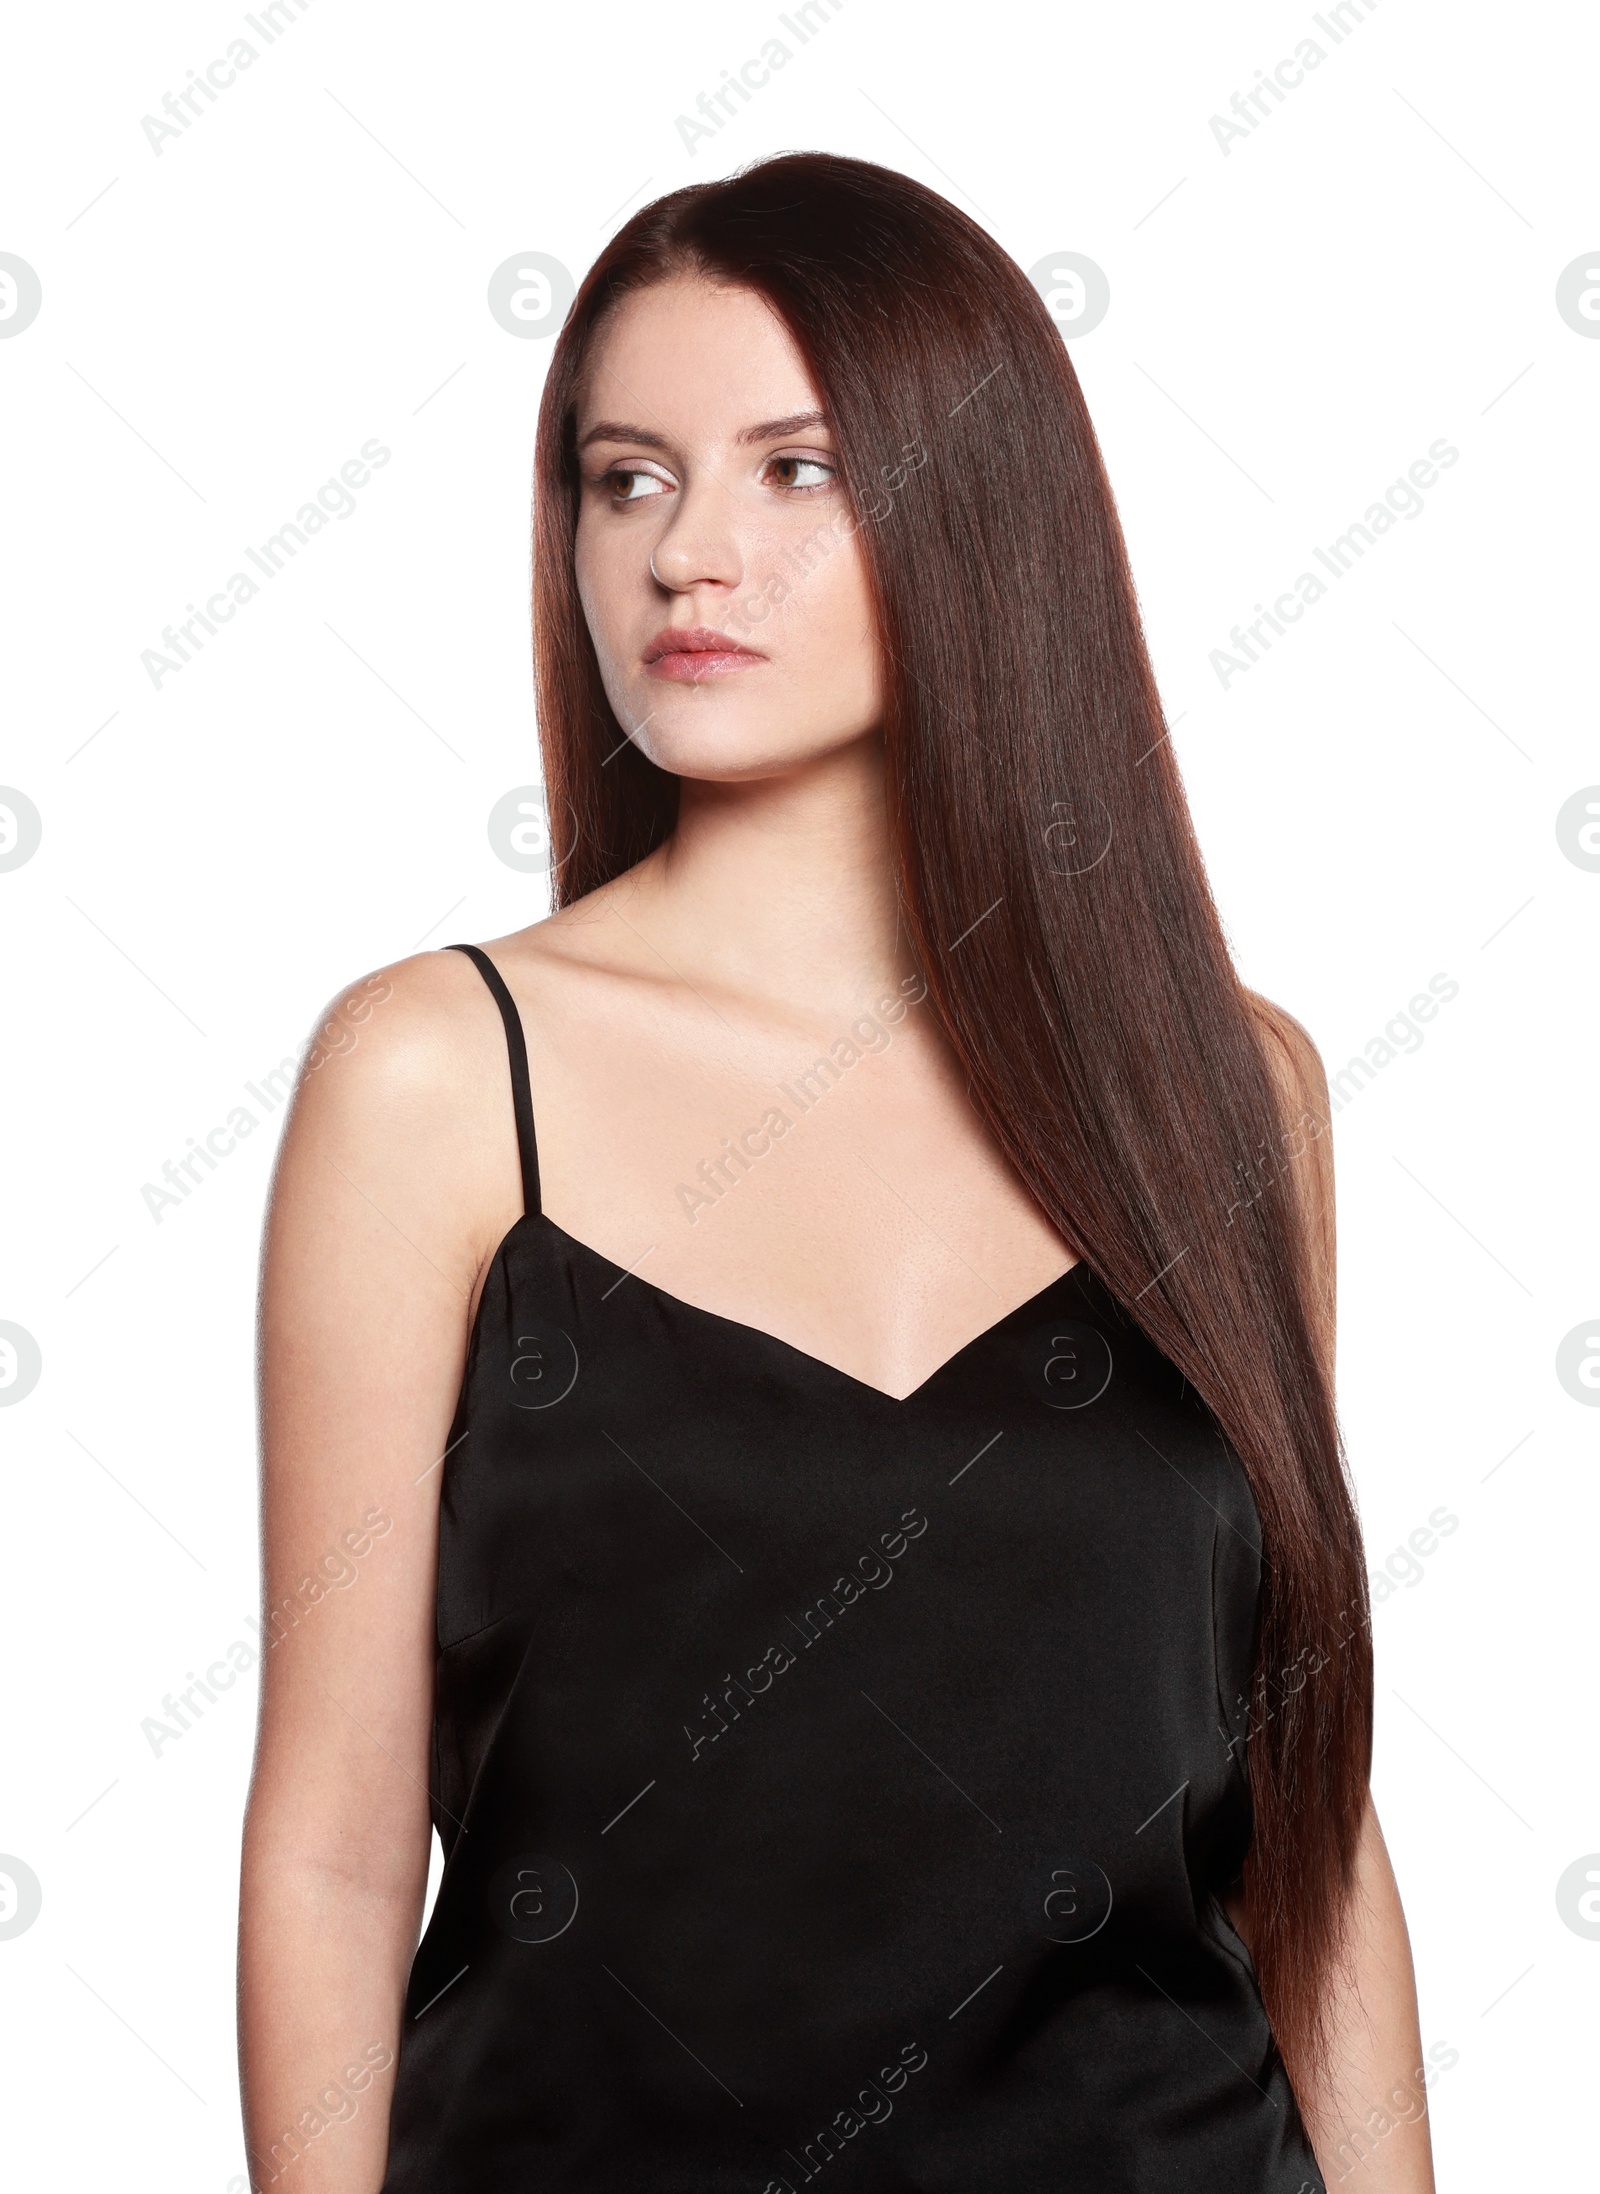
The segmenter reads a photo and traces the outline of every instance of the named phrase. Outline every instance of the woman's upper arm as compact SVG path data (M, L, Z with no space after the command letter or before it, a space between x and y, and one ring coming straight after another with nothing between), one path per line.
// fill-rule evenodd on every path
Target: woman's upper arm
M1335 1187L1330 1098L1325 1071L1315 1043L1301 1023L1281 1007L1258 994L1247 991L1246 997L1264 1031L1263 1049L1284 1124L1284 1152L1291 1154L1286 1170L1301 1216L1315 1336L1332 1380L1335 1361L1336 1311L1336 1248Z
M265 1595L262 1712L252 1824L290 1862L335 1872L383 1893L410 1893L426 1870L435 1539L441 1460L457 1398L474 1290L515 1165L503 1146L511 1118L490 1102L498 1025L475 972L460 955L421 955L354 986L334 1006L303 1072L274 1177L260 1301Z
M1363 2131L1372 2116L1387 2112L1394 2129L1379 2153L1366 2158L1365 2184L1376 2194L1431 2194L1433 2180L1424 2100L1414 1978L1404 1917L1389 1858L1369 1793L1355 1862L1347 1953L1331 1980L1328 2060L1320 2076L1299 2097L1321 2166L1331 2182L1355 2167L1342 2158L1364 2153L1373 2143ZM1303 1235L1315 1338L1333 1378L1335 1354L1335 1192L1329 1093L1323 1063L1306 1028L1282 1008L1251 992L1249 1000L1264 1028L1263 1048L1279 1102Z
M1261 1030L1261 1049L1283 1125L1282 1148L1288 1159L1280 1177L1294 1197L1300 1220L1314 1342L1323 1356L1331 1383L1334 1374L1336 1318L1336 1251L1334 1174L1329 1096L1325 1072L1314 1042L1299 1020L1262 995L1246 990L1245 999ZM1248 1917L1242 1892L1237 1885L1223 1901L1230 1920L1241 1936L1247 1936Z

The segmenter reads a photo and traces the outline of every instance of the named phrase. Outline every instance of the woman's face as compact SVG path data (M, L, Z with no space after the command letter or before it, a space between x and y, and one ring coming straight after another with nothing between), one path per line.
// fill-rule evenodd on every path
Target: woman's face
M859 544L818 394L782 321L756 292L683 277L636 292L621 305L598 341L576 419L582 490L576 541L577 583L608 697L620 725L654 763L683 777L730 780L775 776L871 735L881 723L879 653Z

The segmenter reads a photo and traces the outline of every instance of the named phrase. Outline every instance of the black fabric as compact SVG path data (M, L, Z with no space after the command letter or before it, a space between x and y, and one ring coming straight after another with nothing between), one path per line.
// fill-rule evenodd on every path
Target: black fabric
M525 1214L537 1214L541 1207L541 1193L525 1037L519 1014L509 991L492 959L479 946L460 942L448 948L467 955L477 967L500 1010L506 1034L515 1124L522 1178Z
M441 1495L433 1808L447 1863L408 1986L384 2194L509 2194L561 2188L690 2194L794 2194L820 2176L850 2193L1321 2194L1322 2184L1272 2042L1248 1954L1216 1901L1246 1851L1250 1822L1239 1717L1259 1586L1259 1525L1241 1469L1204 1407L1082 1263L981 1334L899 1402L756 1328L693 1307L611 1263L541 1214L520 1027L510 1044L529 1203L496 1254L476 1317Z

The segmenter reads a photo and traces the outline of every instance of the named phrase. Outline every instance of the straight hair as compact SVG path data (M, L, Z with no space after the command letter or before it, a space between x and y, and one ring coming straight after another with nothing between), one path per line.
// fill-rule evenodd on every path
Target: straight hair
M777 312L805 361L829 418L876 616L883 667L887 792L902 918L979 1114L1047 1217L1195 1389L1246 1472L1262 1529L1262 1581L1244 1750L1253 1828L1242 1880L1247 1937L1276 2043L1298 2088L1324 2066L1371 1765L1370 1617L1361 1542L1318 1320L1319 1288L1303 1172L1325 1121L1309 1107L1287 1120L1268 1045L1288 1041L1238 979L1205 873L1151 667L1117 512L1076 373L1056 324L1023 272L981 228L938 195L892 170L827 154L789 154L666 196L633 215L590 268L555 344L537 432L533 595L536 687L558 906L623 874L671 834L678 780L649 762L611 712L576 589L576 413L597 338L623 298L647 285L686 275L749 288ZM775 595L734 613L759 622Z

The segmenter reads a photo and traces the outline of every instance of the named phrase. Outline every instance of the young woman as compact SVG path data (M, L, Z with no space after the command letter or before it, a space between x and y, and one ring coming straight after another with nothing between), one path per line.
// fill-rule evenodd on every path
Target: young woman
M1367 1789L1371 1690L1364 1570L1333 1405L1333 1182L1324 1076L1300 1024L1238 983L1205 880L1146 655L1114 506L1071 363L1042 303L994 242L938 196L875 166L806 154L672 195L632 219L588 276L556 348L539 420L535 649L557 913L491 945L422 953L355 987L301 1084L274 1191L263 1294L268 1672L244 1858L242 2033L253 2184L343 2194L487 2194L546 2187L792 2194L822 2173L858 2188L1308 2194L1362 2162L1369 2189L1432 2188L1407 1935ZM431 1924L416 1947L433 1828L446 1860Z

